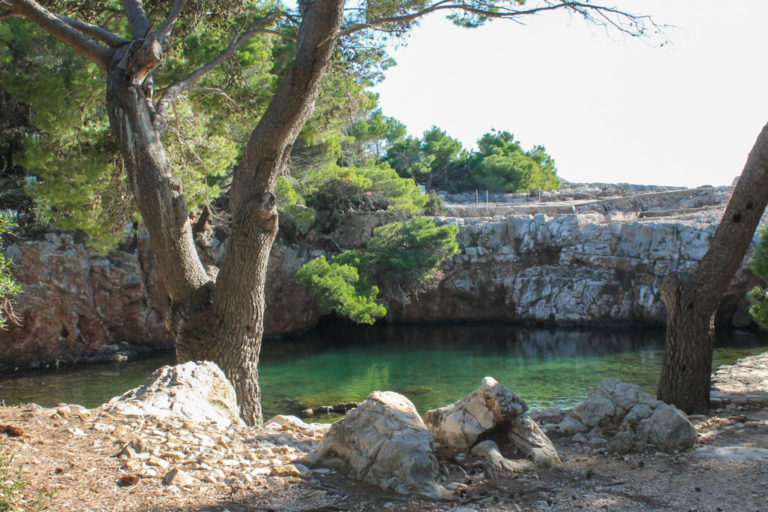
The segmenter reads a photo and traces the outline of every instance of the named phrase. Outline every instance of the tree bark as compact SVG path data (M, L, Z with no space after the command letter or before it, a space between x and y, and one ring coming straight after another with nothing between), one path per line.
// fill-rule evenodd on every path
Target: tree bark
M240 164L235 170L230 198L232 233L214 286L210 316L199 315L208 326L198 331L211 333L211 337L202 337L187 327L177 343L177 354L186 359L200 357L217 362L235 388L243 419L250 424L259 424L262 419L257 367L263 331L264 291L268 259L278 226L274 192L276 181L286 164L292 146L302 127L311 114L319 91L320 81L330 62L337 33L343 20L343 0L316 0L304 5L304 15L297 39L297 54L291 69L281 83L270 105L251 135ZM191 325L196 329L202 327L198 321Z
M669 275L662 285L662 296L667 308L667 340L657 395L660 400L673 404L687 413L704 412L708 409L714 342L714 317L722 296L742 263L757 226L768 202L768 124L758 136L712 241L708 251L692 275Z

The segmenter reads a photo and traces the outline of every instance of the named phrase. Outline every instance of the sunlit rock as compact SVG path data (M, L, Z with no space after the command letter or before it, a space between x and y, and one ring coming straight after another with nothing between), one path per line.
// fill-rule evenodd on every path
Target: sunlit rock
M424 415L425 422L435 437L435 441L446 447L462 450L472 448L480 441L491 438L500 442L503 450L528 458L538 466L554 466L561 462L552 442L527 413L526 403L509 389L490 377L485 377L477 390L454 403L438 409L427 411Z
M200 422L214 422L222 426L233 424L243 424L240 418L234 390L217 365L211 362L189 362L174 366L165 366L155 371L144 384L110 400L104 407L107 411L130 416L150 416L160 418L178 417Z
M437 483L438 465L433 450L432 436L425 426L412 403L405 397L397 393L375 391L363 403L344 418L334 424L315 450L305 460L309 467L328 467L336 469L355 479L371 483L385 489L404 494L414 493L437 498L447 497L450 492Z

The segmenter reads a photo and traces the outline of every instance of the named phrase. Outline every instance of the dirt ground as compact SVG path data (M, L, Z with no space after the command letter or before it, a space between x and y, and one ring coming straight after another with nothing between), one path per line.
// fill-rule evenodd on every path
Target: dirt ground
M699 434L695 450L677 454L647 452L624 455L608 454L601 448L573 441L570 437L552 437L564 461L560 468L493 477L486 474L482 462L471 458L440 457L445 483L454 482L456 495L452 500L438 501L402 496L349 480L334 472L313 472L305 476L275 476L275 472L255 478L196 480L186 485L164 485L162 475L133 477L125 459L115 457L125 443L117 436L122 419L94 412L64 415L34 406L0 407L0 423L22 431L0 427L0 455L14 455L12 467L20 466L30 484L23 492L28 502L40 499L41 510L64 511L233 511L438 511L696 511L768 511L768 408L720 410L712 416L692 418ZM246 443L259 437L254 429L236 428L227 431L228 444ZM155 433L159 427L148 422L127 427ZM299 455L285 450L285 463Z

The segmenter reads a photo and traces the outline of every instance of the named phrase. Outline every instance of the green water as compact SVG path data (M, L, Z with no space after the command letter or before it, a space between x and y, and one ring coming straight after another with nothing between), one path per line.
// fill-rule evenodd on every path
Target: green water
M585 397L589 389L606 377L617 377L637 384L653 394L659 375L664 342L664 331L632 329L616 330L556 330L521 328L505 324L472 324L468 325L351 327L332 325L298 338L267 341L263 349L260 373L265 418L280 413L298 413L302 408L363 400L372 390L394 390L407 395L421 411L447 404L476 389L484 376L489 375L510 387L533 407L574 404ZM63 402L93 407L140 384L159 366L173 362L172 354L165 353L145 360L0 375L0 399L7 404L34 402L48 407ZM718 337L715 366L768 350L768 336L763 333L720 333Z

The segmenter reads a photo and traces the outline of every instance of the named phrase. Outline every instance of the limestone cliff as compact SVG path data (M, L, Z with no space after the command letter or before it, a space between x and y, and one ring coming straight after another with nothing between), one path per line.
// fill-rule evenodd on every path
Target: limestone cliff
M550 193L544 202L530 202L531 196L516 195L496 204L452 204L448 209L450 216L437 218L437 222L458 224L461 254L445 262L430 292L389 305L388 321L428 322L495 319L525 322L590 325L617 323L660 325L664 322L664 306L657 289L665 274L690 270L706 251L728 196L729 189L659 190L623 190L629 196L606 196L607 187L564 187L559 197ZM172 339L163 322L168 300L155 270L147 239L140 230L133 249L100 255L64 232L50 232L41 239L14 243L7 248L25 292L17 298L15 310L23 323L0 333L0 365L24 366L85 359L117 342L167 346ZM324 220L288 242L285 238L273 248L268 274L265 323L267 334L294 332L313 327L321 316L304 287L293 280L296 269L311 257L365 245L375 227L393 220L391 213L318 216ZM744 295L758 280L744 267L737 275L721 305L719 323L742 327L751 324ZM197 234L198 245L212 275L226 243L226 233L210 228Z

